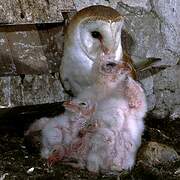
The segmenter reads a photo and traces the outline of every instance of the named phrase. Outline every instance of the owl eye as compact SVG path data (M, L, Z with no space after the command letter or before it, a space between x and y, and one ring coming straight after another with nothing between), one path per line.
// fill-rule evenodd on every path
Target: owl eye
M84 102L80 102L79 105L82 106L86 106L88 105Z
M102 39L102 36L100 32L96 31L92 31L91 34L93 38L98 39Z
M106 65L106 67L112 67L112 68L116 66L117 64L113 62L108 62Z
M101 67L101 70L106 73L113 73L116 69L117 64L113 62L109 62L107 63Z

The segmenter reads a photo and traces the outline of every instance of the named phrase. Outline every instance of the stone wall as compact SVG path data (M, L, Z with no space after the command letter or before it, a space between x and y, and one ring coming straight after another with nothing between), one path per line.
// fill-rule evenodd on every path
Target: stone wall
M64 101L67 96L63 91L59 78L59 66L63 51L64 28L65 20L67 20L72 12L76 11L73 0L64 1L60 0L55 0L51 1L45 0L40 0L36 1L32 0L0 0L0 112L6 108L11 108L19 106L34 105L60 102Z
M0 0L0 22L4 24L22 24L43 23L50 23L54 22L61 21L63 20L62 11L69 11L69 10L74 8L73 0L69 0L65 1L61 0L55 0L51 1L47 0L36 0L38 1L30 0Z

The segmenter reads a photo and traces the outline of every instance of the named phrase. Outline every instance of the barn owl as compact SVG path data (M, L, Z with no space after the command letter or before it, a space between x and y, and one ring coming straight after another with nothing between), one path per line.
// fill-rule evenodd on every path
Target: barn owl
M103 134L104 139L110 137L112 145L108 147L108 143L105 143L106 149L102 148L104 140L103 139L98 143L95 142L99 140L98 138L93 138L89 141L92 143L92 150L95 143L96 147L96 151L90 151L87 161L91 170L95 171L104 170L120 171L124 169L131 169L134 165L136 153L141 143L141 136L144 129L143 117L144 117L147 110L147 106L145 97L144 92L139 83L135 81L129 75L120 81L117 87L111 94L99 101L95 112L92 117L89 123L88 127L95 123L97 128L104 128L108 129L108 133ZM109 135L111 131L111 136ZM99 137L97 132L97 137ZM111 156L108 155L111 154Z
M100 66L98 65L97 67L102 74L111 75L110 77L114 77L117 85L113 88L111 92L98 101L96 106L95 111L84 128L84 136L82 137L82 141L81 148L78 148L73 157L76 159L79 164L84 164L81 162L85 161L86 167L89 171L96 172L103 172L120 171L124 169L131 169L134 165L136 153L141 143L141 136L144 129L143 117L144 117L147 110L146 100L145 97L144 92L139 83L133 80L133 79L129 74L122 71L122 74L118 77L120 78L117 82L117 73L120 69L124 68L123 64L117 64L109 61L107 65L104 61ZM109 77L106 78L107 82ZM88 131L89 128L92 131ZM114 78L109 78L112 80Z
M71 152L69 151L75 150L75 146L78 146L79 143L81 143L81 139L78 134L81 128L83 128L84 124L85 122L86 124L87 119L90 118L94 110L94 106L90 101L86 101L78 99L73 99L73 100L65 102L64 105L66 110L64 114L62 115L57 116L51 119L45 126L42 130L42 146L41 155L42 157L47 159L51 162L58 160L60 160L69 153Z
M121 31L123 24L123 17L115 10L109 7L104 6L100 5L96 5L85 8L81 10L73 17L68 26L65 34L64 47L64 53L61 64L60 69L61 80L63 83L66 90L71 90L74 95L79 94L84 88L93 83L90 76L91 70L93 64L97 59L100 55L104 55L105 59L110 57L113 58L115 62L121 61L123 55L122 51L121 40Z
M100 58L93 64L91 72L91 79L93 80L93 84L84 89L78 96L80 98L85 97L89 99L94 102L97 102L105 97L109 94L117 87L118 83L124 79L126 79L125 78L127 74L131 74L131 66L130 66L126 63L125 62L121 63L114 62L113 59L107 59L109 60L102 58L103 59Z

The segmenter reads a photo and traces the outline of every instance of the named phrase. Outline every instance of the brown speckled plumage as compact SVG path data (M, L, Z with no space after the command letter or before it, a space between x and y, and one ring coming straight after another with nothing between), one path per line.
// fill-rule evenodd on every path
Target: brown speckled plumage
M133 61L129 55L125 52L123 52L123 61L127 62L131 67L131 75L133 78L133 79L137 80L137 73L135 67L134 69Z
M118 12L114 9L113 8L101 5L97 5L95 6L90 6L81 10L75 14L73 18L71 20L68 27L67 26L67 31L70 32L74 29L77 25L78 24L86 19L87 20L97 20L110 21L114 22L119 21L124 19L124 17Z

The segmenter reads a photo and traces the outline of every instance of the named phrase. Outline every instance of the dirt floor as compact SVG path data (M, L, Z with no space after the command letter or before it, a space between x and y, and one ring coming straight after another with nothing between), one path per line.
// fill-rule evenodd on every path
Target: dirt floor
M0 123L0 180L13 179L19 179L17 180L26 179L56 179L79 180L98 180L102 179L113 180L128 179L126 180L163 179L169 179L176 180L180 179L180 160L178 160L171 162L155 166L146 164L142 161L138 161L132 171L128 172L123 172L119 174L105 175L101 174L101 175L89 173L86 170L74 169L69 166L59 163L49 168L46 161L40 158L39 151L39 146L33 147L29 141L24 139L24 132L35 117L38 118L43 115L47 115L47 111L45 114L39 114L37 109L36 113L26 114L20 113L22 114L18 115L13 112L10 116L5 115ZM180 152L180 131L180 121L174 122L169 123L151 119L151 121L147 121L147 127L143 137L143 144L151 140L167 144L175 148L178 153ZM161 128L164 133L161 133L157 128ZM5 114L11 114L9 112Z

